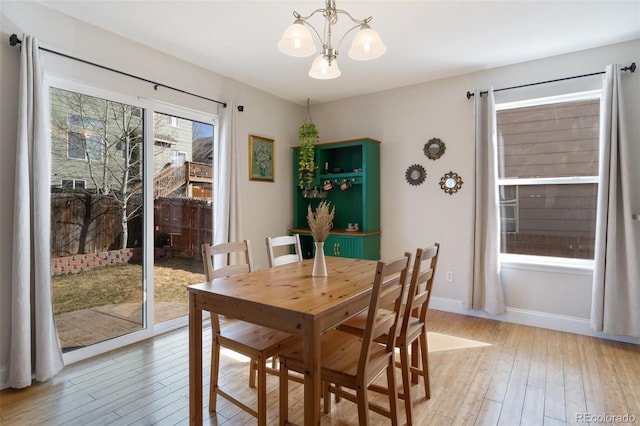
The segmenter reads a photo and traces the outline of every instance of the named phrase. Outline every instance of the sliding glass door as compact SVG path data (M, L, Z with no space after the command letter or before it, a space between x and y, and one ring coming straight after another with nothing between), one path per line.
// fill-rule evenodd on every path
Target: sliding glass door
M52 288L54 313L60 341L64 352L91 345L145 328L143 275L142 262L144 256L143 235L143 192L144 120L141 107L58 88L50 88L51 143Z
M154 265L153 272L154 280L155 324L175 320L188 314L186 286L205 281L200 246L205 242L211 242L212 216L212 170L214 131L213 123L205 123L173 114L155 112L153 116L153 169Z
M67 362L73 362L153 335L187 323L187 286L204 280L200 245L212 241L212 171L215 128L213 116L175 107L129 98L68 82L52 83L49 93L51 136L51 236L53 308L58 335Z

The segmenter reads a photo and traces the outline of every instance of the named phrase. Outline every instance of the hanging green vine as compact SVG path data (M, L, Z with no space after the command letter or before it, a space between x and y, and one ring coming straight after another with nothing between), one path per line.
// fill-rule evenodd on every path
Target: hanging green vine
M299 140L300 144L299 157L299 187L303 188L306 186L310 186L313 181L315 171L317 167L315 161L315 144L319 139L319 133L315 124L311 119L309 109L309 101L308 99L307 108L307 120L299 127Z

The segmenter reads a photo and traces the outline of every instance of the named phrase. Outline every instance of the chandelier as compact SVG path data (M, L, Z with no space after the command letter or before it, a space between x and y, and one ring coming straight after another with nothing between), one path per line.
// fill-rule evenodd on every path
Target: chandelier
M286 29L278 43L279 50L288 55L296 57L307 57L316 53L316 46L308 27L312 29L318 38L322 47L322 52L314 59L308 76L317 79L333 79L341 75L337 62L338 50L342 42L349 33L355 29L360 28L353 40L348 54L352 59L361 61L374 59L383 55L386 51L386 47L377 33L369 27L372 16L362 20L355 19L347 11L335 8L335 0L326 0L326 7L322 9L317 9L307 16L302 16L297 11L292 12L295 18L295 22ZM332 43L332 27L337 24L339 14L344 14L356 25L347 30L334 49ZM324 17L324 29L321 36L314 26L307 21L317 13L321 13Z

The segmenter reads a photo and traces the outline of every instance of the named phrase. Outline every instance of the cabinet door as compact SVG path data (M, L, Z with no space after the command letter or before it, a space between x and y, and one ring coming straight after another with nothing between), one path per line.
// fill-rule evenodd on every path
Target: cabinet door
M325 255L334 256L354 258L362 258L363 250L362 252L363 242L363 238L360 236L354 236L332 235L330 234L327 239L324 246L325 248Z

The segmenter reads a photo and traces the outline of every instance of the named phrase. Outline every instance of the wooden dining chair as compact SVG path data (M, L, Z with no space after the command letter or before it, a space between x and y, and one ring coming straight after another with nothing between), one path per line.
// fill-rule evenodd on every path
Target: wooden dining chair
M211 320L213 337L212 346L209 411L216 412L217 395L223 397L240 408L256 417L259 425L266 425L267 414L266 393L266 386L267 360L289 344L293 342L293 338L290 334L243 321L235 320L221 329L219 318L217 314L211 312ZM206 279L214 284L217 278L253 271L253 264L251 253L250 242L246 240L242 242L232 242L215 245L202 244L202 252ZM255 409L231 394L220 386L219 379L220 353L222 346L251 358L249 386L253 387L255 382L257 389L257 403ZM229 256L233 254L238 254L244 257L245 263L226 265L214 270L214 256L219 255Z
M419 376L423 376L426 399L430 399L429 365L428 360L428 346L426 324L426 319L437 262L440 244L436 242L433 246L417 249L410 281L406 297L406 302L402 309L402 319L397 330L395 345L399 350L403 384L403 392L398 396L405 401L405 409L408 425L412 424L412 410L413 400L411 396L411 384L418 383ZM361 313L337 327L341 330L359 336L363 335L366 322L366 314ZM387 393L387 388L376 387L374 390ZM386 336L379 340L383 345L386 341Z
M299 233L298 234L291 235L272 237L267 237L266 240L269 267L279 266L285 264L297 262L301 262L303 259Z
M389 408L369 402L367 391L373 381L386 371L388 389L395 389L395 373L394 341L391 337L384 346L374 342L382 336L394 336L397 327L410 257L410 253L405 253L405 257L386 263L378 261L375 273L364 335L360 338L336 329L331 330L321 336L321 377L324 388L324 413L330 412L330 392L356 403L358 407L359 424L369 424L369 409L390 418L393 425L398 425L397 406L397 396L395 392L389 392ZM288 420L288 370L304 373L303 348L301 339L297 337L297 343L278 353L280 364L280 424L285 425ZM382 309L386 306L394 306L391 310Z

